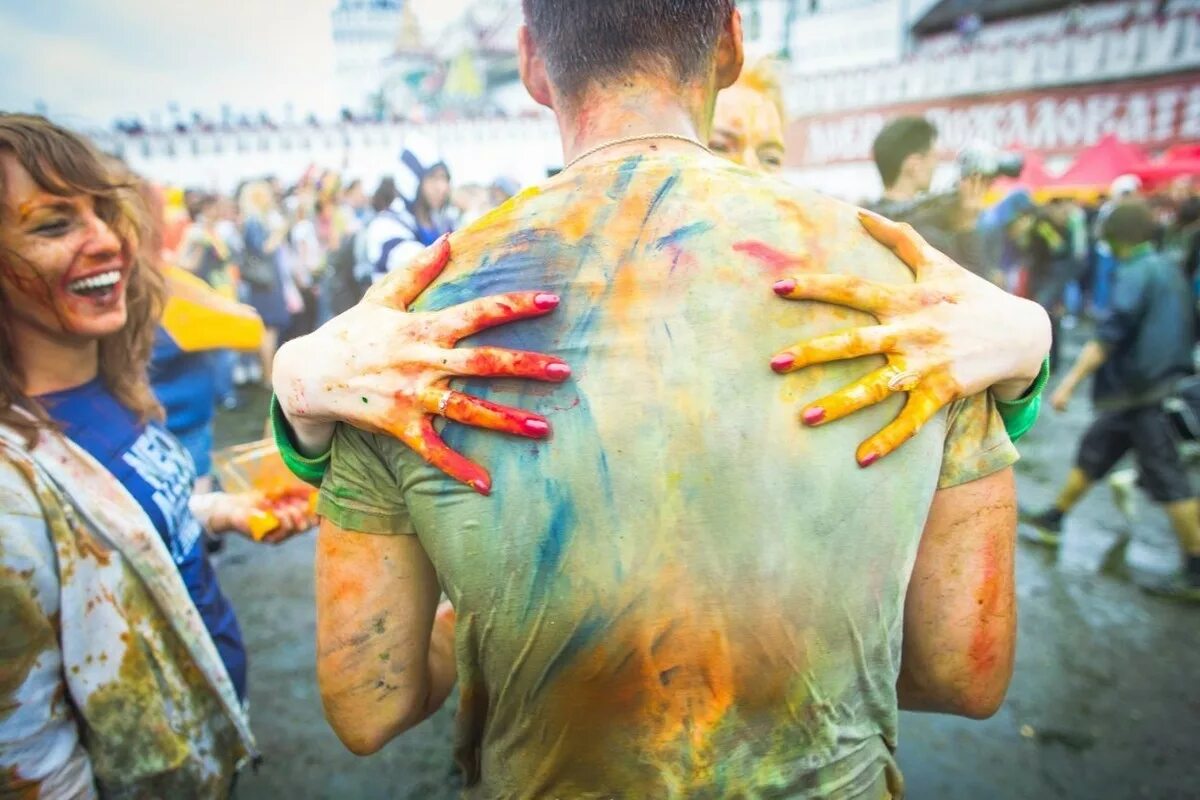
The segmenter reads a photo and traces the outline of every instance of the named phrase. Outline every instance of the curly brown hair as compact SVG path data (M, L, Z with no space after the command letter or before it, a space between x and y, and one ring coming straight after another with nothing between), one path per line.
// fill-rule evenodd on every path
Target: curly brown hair
M152 252L153 226L136 181L124 169L115 169L84 138L39 116L0 113L0 152L10 152L43 191L63 197L91 195L98 216L112 229L132 258L126 298L127 322L121 330L99 341L99 377L120 403L144 419L161 419L162 409L151 389L147 369L156 330L165 302L164 278L155 266L157 254ZM24 392L25 379L17 360L11 326L11 302L0 283L0 422L21 432L32 448L39 428L50 426L49 416L38 401ZM0 270L11 270L19 255L0 249ZM0 173L0 199L7 193ZM7 211L0 203L0 225Z

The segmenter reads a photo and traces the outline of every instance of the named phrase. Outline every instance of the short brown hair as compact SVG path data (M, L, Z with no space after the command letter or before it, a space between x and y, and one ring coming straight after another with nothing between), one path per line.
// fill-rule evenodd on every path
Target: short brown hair
M537 47L545 59L550 79L561 93L574 100L593 82L621 78L637 70L662 69L682 84L695 79L711 64L722 30L734 10L734 0L523 0L525 18Z
M928 153L932 148L937 138L937 128L931 123L921 116L904 116L889 122L877 136L873 144L872 153L884 187L889 188L895 184L899 177L905 160L911 155Z
M109 163L82 137L39 116L0 113L0 152L11 152L42 190L63 197L86 195L94 198L97 215L112 229L130 255L131 267L127 292L127 321L124 328L99 342L99 377L121 404L138 414L142 419L161 418L162 410L151 389L147 369L155 335L165 300L164 284L153 249L152 221L131 175ZM11 329L11 301L0 286L0 421L24 433L32 447L38 427L49 425L49 416L37 401L26 394ZM12 269L16 254L0 250L0 270ZM6 192L0 172L0 198Z
M1113 209L1101 225L1101 236L1107 242L1130 246L1134 246L1156 240L1157 227L1152 210L1144 200L1138 199L1123 200Z

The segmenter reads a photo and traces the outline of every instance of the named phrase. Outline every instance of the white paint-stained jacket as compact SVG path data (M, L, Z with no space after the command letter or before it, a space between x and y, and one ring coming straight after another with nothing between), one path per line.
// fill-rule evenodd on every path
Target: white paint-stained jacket
M106 469L61 434L44 430L32 452L18 433L0 424L0 656L0 795L70 798L227 797L236 769L256 755L253 737L226 670L165 545L141 507Z

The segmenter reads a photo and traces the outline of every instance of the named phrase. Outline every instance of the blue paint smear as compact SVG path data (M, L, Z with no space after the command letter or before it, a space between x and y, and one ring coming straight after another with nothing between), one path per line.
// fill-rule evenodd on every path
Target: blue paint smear
M643 219L642 225L645 226L666 197L678 182L680 174L676 173L666 179L655 195Z
M618 166L616 180L607 192L609 198L615 200L620 199L628 189L643 159L639 154L626 159Z
M660 251L670 247L679 245L688 238L706 233L714 229L714 225L709 222L698 222L677 229L671 233L657 240L652 247Z
M527 621L530 614L535 608L543 606L548 599L552 585L558 573L566 549L577 525L577 518L572 504L558 494L557 489L547 485L548 497L553 507L546 531L537 549L537 563L531 581L530 592L523 615Z

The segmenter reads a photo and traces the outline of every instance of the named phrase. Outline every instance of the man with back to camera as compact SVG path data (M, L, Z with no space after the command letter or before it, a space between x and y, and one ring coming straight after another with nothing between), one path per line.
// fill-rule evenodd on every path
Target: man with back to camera
M492 467L494 497L485 498L448 477L390 438L340 426L322 493L317 569L318 671L327 718L353 752L371 753L439 708L457 680L461 689L457 750L470 797L896 797L903 793L894 758L898 706L982 717L999 707L1011 674L1015 628L1012 562L1015 515L1011 443L986 395L957 402L900 451L866 471L843 455L897 410L891 402L828 429L794 431L795 407L870 371L875 360L841 362L778 376L757 367L764 342L788 342L840 329L865 317L830 305L778 304L762 282L803 269L789 253L807 253L813 269L896 283L912 282L906 267L865 233L853 208L730 165L702 148L717 91L735 81L742 62L741 21L730 0L526 0L520 46L522 79L536 100L556 110L569 166L562 173L452 237L455 261L414 306L421 312L496 293L543 286L560 304L552 318L482 334L478 343L549 353L572 364L573 381L550 389L512 382L468 383L482 396L532 409L554 420L555 444L518 447L467 428L446 427L445 443ZM443 588L456 608L457 629L435 611Z
M885 217L910 224L933 246L972 271L991 279L982 238L977 228L990 180L982 175L963 175L952 198L937 199L927 198L938 163L936 148L938 132L936 126L921 116L905 116L889 122L876 137L872 147L873 157L885 189L881 199L869 208Z

